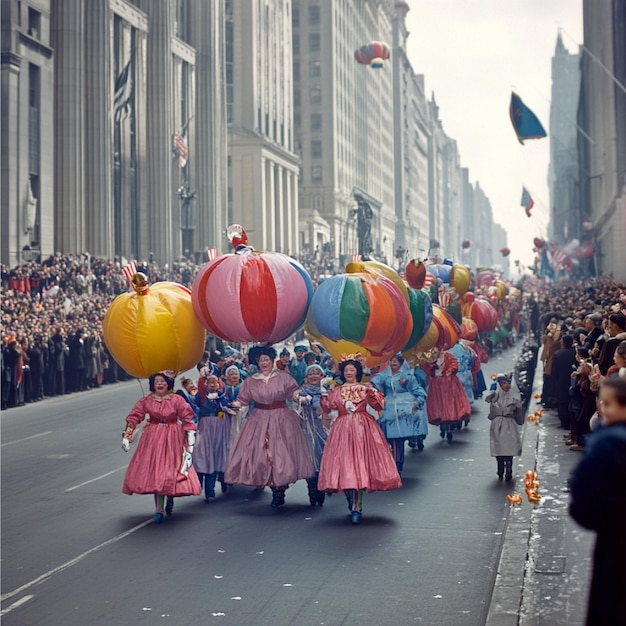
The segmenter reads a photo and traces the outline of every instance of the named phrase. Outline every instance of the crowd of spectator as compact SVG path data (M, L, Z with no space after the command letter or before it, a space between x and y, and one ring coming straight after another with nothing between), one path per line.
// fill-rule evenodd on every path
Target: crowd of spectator
M102 339L102 323L110 302L129 288L119 260L98 259L86 254L55 254L41 263L32 261L10 268L2 265L0 292L2 303L2 407L6 408L40 400L46 397L81 391L128 379L128 375L112 359ZM601 316L600 333L609 333L609 314L626 307L623 287L608 279L595 279L578 285L560 284L536 290L536 297L531 300L538 340L542 330L538 326L540 313L547 319L556 318L560 324L572 329L583 326L583 321L591 312ZM139 263L139 269L147 275L149 283L167 280L190 286L201 267L190 259L161 267L152 262ZM331 275L338 271L340 265L328 245L320 249L305 249L298 259L316 282L320 276ZM215 350L215 338L208 337L206 345L209 350Z

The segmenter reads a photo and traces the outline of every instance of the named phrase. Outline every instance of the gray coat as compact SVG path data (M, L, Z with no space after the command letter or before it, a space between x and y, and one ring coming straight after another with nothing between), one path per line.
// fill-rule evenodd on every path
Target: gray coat
M521 398L519 392L511 390L505 393L499 388L488 393L485 400L491 404L488 418L491 422L490 431L490 446L491 456L520 456L522 450L519 426L524 423Z

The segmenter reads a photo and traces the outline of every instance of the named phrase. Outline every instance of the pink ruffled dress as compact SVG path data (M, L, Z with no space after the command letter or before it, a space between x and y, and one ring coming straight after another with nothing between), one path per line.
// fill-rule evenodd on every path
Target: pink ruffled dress
M381 411L384 405L383 395L370 386L358 383L342 385L331 390L327 396L321 398L320 404L324 412L338 411L339 415L333 423L323 452L318 482L319 491L335 492L352 489L358 490L379 491L401 488L402 484L395 462L383 433L373 416L366 411L368 404L377 411ZM351 404L346 407L349 401L355 406L351 412Z
M151 394L139 399L126 419L127 423L135 427L148 417L138 444L126 472L122 492L128 494L159 494L171 496L200 495L201 487L196 472L192 466L186 476L180 473L183 457L183 449L186 444L186 431L195 431L194 414L188 403L178 394L170 394L159 400Z
M428 388L426 404L429 424L440 425L465 419L471 415L471 407L462 384L456 375L459 367L458 360L451 353L443 352L434 364L430 365L430 380Z
M243 381L237 400L244 406L254 405L243 425L231 450L224 477L225 482L231 484L242 484L259 487L267 486L276 487L284 487L301 479L311 477L315 474L311 454L297 414L287 406L286 400L291 399L298 388L297 383L288 373L275 369L268 378L256 373Z

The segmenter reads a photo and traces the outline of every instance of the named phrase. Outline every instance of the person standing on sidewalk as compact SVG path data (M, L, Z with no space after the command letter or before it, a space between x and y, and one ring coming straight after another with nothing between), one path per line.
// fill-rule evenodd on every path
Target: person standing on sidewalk
M491 455L497 459L497 474L500 481L504 476L507 483L512 480L512 466L513 456L521 456L522 446L518 425L522 426L524 422L521 397L518 391L512 389L512 376L508 374L498 374L496 380L497 384L495 389L490 390L484 400L491 404L488 418L491 422L490 431L490 443Z
M589 437L583 458L574 471L570 481L571 499L569 509L570 514L578 524L597 533L594 555L593 571L586 624L590 626L617 626L626 624L626 596L624 589L626 574L626 502L624 491L626 480L626 380L614 375L604 380L600 390L600 406L604 425Z
M569 409L570 397L569 391L571 383L572 373L577 368L576 351L573 345L574 340L573 336L566 334L561 337L561 348L553 355L551 373L553 389L553 396L556 402L558 417L562 428L569 429L570 425Z

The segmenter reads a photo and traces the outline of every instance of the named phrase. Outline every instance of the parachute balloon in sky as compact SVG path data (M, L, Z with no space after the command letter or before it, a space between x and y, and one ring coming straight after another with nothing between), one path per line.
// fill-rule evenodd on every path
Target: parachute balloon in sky
M181 285L171 282L158 282L149 287L144 273L135 273L132 278L134 292L121 294L109 306L103 322L104 341L113 359L132 376L144 379L162 370L184 371L195 366L202 356L205 342L205 331L194 313L190 290Z
M390 49L387 43L378 41L374 41L360 47L360 48L355 51L355 58L359 64L368 65L374 69L379 69L383 67L385 60L389 59L390 55Z
M506 247L504 247L500 249L500 253L501 253L503 257L505 257L509 256L511 252L510 248Z

